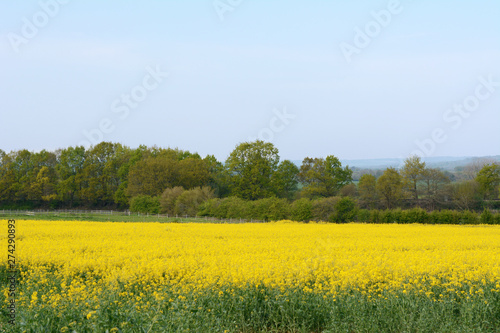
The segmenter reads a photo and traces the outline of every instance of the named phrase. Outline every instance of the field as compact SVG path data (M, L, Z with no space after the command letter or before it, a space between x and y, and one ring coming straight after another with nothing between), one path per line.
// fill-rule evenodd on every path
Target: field
M473 226L329 224L281 222L261 224L141 223L17 220L16 225L16 266L20 271L16 289L16 326L8 325L8 306L2 306L0 330L11 332L496 332L500 330L500 226ZM7 266L1 268L3 304L10 304ZM4 252L7 258L7 232L2 235ZM7 231L7 219L1 222Z

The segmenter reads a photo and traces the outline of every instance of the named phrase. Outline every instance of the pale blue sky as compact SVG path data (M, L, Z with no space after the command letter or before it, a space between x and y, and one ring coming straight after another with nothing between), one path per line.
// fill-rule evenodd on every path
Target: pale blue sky
M6 151L26 148L30 150L56 149L90 142L84 134L134 147L140 144L176 147L205 154L214 154L223 161L238 143L254 138L271 138L283 158L300 160L307 156L322 157L332 154L343 159L404 157L418 150L426 156L480 156L500 154L500 83L500 46L500 2L496 0L462 1L266 1L219 1L233 7L220 17L211 1L63 1L31 1L3 0L0 4L0 148ZM367 46L355 43L356 30L376 29ZM139 99L134 108L127 107L120 98L134 91ZM156 83L147 73L157 67L170 74ZM340 47L346 43L358 49L348 62ZM455 112L452 108L457 104L468 103L469 111ZM380 14L383 25L375 20L373 13L390 13L390 19ZM275 116L284 112L292 115L283 120ZM144 79L149 84L150 92L142 87ZM29 24L34 24L37 32L29 31ZM494 82L485 86L481 79Z

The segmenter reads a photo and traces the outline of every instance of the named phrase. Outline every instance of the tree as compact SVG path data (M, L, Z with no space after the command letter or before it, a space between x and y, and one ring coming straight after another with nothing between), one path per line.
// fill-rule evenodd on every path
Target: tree
M303 190L306 197L316 197L326 197L335 196L342 187L352 182L352 171L348 167L342 168L341 162L334 155L330 155L325 158L305 158L302 163L299 174L299 179L305 186Z
M475 179L479 185L479 189L481 194L483 195L483 199L495 199L499 197L498 187L500 183L500 165L494 164L493 163L484 165L477 175Z
M402 197L402 178L396 169L391 167L386 169L382 175L378 178L376 186L378 192L383 199L387 208L389 209L393 208Z
M144 195L157 196L161 195L166 188L180 186L179 167L178 161L170 158L162 157L150 157L146 159L138 162L130 168L128 179L127 195L131 197L139 195Z
M206 161L199 158L193 157L188 157L178 162L179 183L178 184L186 189L192 189L192 188L205 186L209 184L210 177L210 173L209 166Z
M82 187L83 175L82 173L86 155L84 146L80 146L78 147L70 147L66 149L60 150L57 153L57 160L56 171L58 179L57 188L58 199L66 203L71 207L76 202L78 204L82 196Z
M121 180L118 174L118 171L124 162L124 157L127 149L120 144L108 142L102 142L85 152L85 159L82 174L83 178L82 183L82 197L89 205L105 206L114 204L114 195L120 185Z
M423 170L425 171L422 174L422 180L425 185L425 190L426 198L429 203L431 209L435 208L436 204L443 202L447 196L446 185L450 184L450 179L445 173L438 169L432 168Z
M359 180L358 187L358 191L362 205L366 207L373 208L376 206L377 200L376 179L374 175L368 174L363 174Z
M276 170L272 175L272 186L277 196L281 198L293 199L294 196L298 189L298 178L299 168L292 162L288 160L283 160L278 166Z
M278 150L273 144L258 140L253 142L247 142L239 144L231 153L226 162L226 166L229 176L230 189L232 194L241 198L249 200L254 200L271 196L273 193L272 176L278 166L279 160Z
M404 165L401 171L401 175L403 179L404 188L408 191L415 201L416 204L418 201L418 196L419 192L418 187L418 183L422 178L425 168L425 162L422 162L420 157L416 155L411 156L405 160Z
M479 172L485 165L498 163L498 161L494 159L490 158L475 158L475 159L464 167L462 173L462 179L467 180L474 180Z

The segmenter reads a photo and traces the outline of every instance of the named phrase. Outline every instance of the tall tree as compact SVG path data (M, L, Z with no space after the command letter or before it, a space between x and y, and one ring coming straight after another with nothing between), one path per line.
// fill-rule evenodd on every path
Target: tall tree
M500 184L500 165L491 163L484 165L477 175L475 179L479 185L479 189L484 199L495 199L499 198L499 193L498 188Z
M278 149L271 143L258 140L253 142L245 142L240 144L232 151L225 164L229 175L231 193L243 199L254 200L267 197L273 195L273 188L271 178L278 165L279 161Z
M404 165L401 171L401 175L403 179L403 184L405 189L415 201L417 204L419 192L418 183L422 178L425 168L425 162L421 161L420 157L416 155L411 156L405 160Z
M126 151L122 145L109 142L102 142L86 151L84 166L82 173L83 177L82 196L85 201L89 204L99 206L114 205L114 194L119 187L120 183L120 178L117 173L123 162L123 157Z
M272 176L272 185L277 196L281 198L293 199L294 196L298 189L298 178L299 168L292 162L288 160L285 160L280 163L275 171Z
M359 180L358 187L358 191L362 205L366 207L373 208L376 206L377 201L376 180L375 176L368 174L363 174Z
M127 195L132 198L139 195L160 196L166 188L180 186L179 165L178 161L168 157L150 157L138 162L131 167L128 177Z
M347 166L343 168L338 158L330 154L326 159L320 158L305 158L302 163L299 174L299 179L304 185L304 192L307 197L328 197L336 195L342 187L352 182L352 170Z
M81 204L82 193L83 171L85 159L85 149L82 145L76 147L71 147L57 151L57 160L56 171L58 176L57 193L59 199L71 207L75 204Z
M378 192L381 196L387 208L389 209L393 208L402 197L402 178L396 169L392 168L387 168L381 176L377 180L376 188Z

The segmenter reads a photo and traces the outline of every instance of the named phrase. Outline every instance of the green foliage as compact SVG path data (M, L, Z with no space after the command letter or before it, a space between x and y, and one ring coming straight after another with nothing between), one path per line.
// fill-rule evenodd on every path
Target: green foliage
M208 187L200 187L185 191L176 197L175 202L175 214L183 216L185 215L190 216L196 216L198 211L199 206L204 202L210 199L214 198L214 190ZM163 194L162 197L163 200Z
M357 212L357 205L356 201L348 197L344 197L339 200L335 205L335 213L333 217L333 222L338 222L342 223L355 221L355 219Z
M352 171L347 166L343 168L338 158L330 154L326 159L320 158L305 158L302 163L299 174L299 179L304 185L303 193L309 198L326 197L335 196L342 187L352 182Z
M369 174L365 174L360 177L358 185L358 191L360 199L361 205L365 207L371 208L375 208L378 200L376 188L376 179L373 175Z
M335 211L335 206L341 198L339 197L330 197L326 198L317 199L312 201L312 215L314 220L319 221L332 221L334 217Z
M429 222L429 216L427 212L421 208L412 208L414 209L407 210L406 213L406 222L409 223L420 223L425 224Z
M283 160L278 166L275 172L273 173L271 178L272 186L277 196L281 198L293 199L298 189L298 177L299 169L295 164L288 160Z
M273 188L272 177L278 166L279 160L278 151L273 144L258 140L254 142L247 142L239 144L231 153L226 162L226 166L230 180L230 188L232 194L241 198L249 200L254 200L272 196L275 191Z
M170 188L166 188L162 194L160 198L161 212L163 214L167 214L171 216L175 215L176 203L177 198L185 191L183 187L181 186L175 186L177 187Z
M483 224L494 224L495 218L494 216L489 209L484 209L484 210L480 216L480 223Z
M291 219L297 221L309 221L314 218L313 217L313 212L312 214L313 206L311 200L307 198L302 198L293 202L291 206Z
M425 162L421 161L421 157L415 155L408 158L404 161L404 165L401 171L401 174L404 188L416 202L418 200L419 190L418 186L419 182L423 177L425 170Z
M482 195L484 199L498 199L499 197L500 173L500 165L494 164L486 164L478 173L475 179L479 186L479 190Z
M402 187L403 185L401 176L396 169L392 168L388 168L384 171L383 175L378 178L376 186L377 191L380 195L385 203L386 207L389 209L393 208L402 197Z
M158 214L160 211L160 203L158 197L154 197L147 195L139 195L131 199L130 206L130 211L133 212L143 213Z

